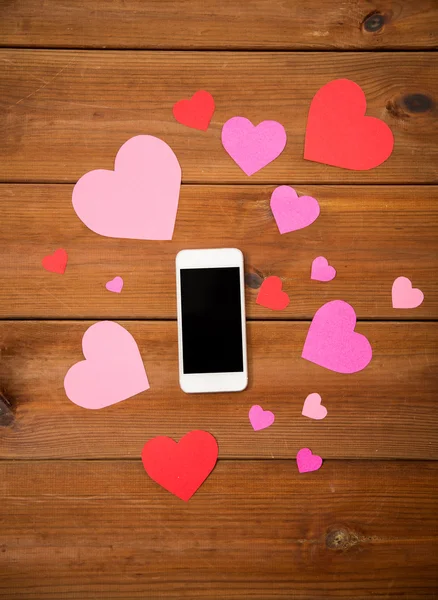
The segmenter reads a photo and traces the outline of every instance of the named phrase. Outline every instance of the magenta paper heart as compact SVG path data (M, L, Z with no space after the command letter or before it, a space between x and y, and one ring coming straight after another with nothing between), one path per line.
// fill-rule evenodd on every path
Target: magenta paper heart
M299 197L296 191L290 186L283 185L276 188L272 194L270 202L271 209L281 235L287 233L307 227L317 219L320 213L320 207L318 202L315 198L308 196L303 196Z
M264 429L268 427L273 424L275 419L275 415L271 411L267 411L263 410L261 406L257 405L253 405L249 412L249 419L254 430L256 431Z
M154 240L172 240L178 205L181 177L181 168L173 150L161 139L147 135L139 135L128 140L119 150L116 157L114 171L100 169L88 172L79 179L74 188L72 198L74 210L87 227L102 236L120 238Z
M298 469L300 473L310 472L318 470L322 465L322 458L319 456L312 453L310 449L306 448L302 448L297 454L296 458Z
M115 278L107 282L105 286L108 291L112 292L119 293L122 291L124 283L123 279L119 276L116 276Z
M74 403L82 407L90 409L99 409L122 401L148 389L150 386L136 341L130 333L120 325L111 321L102 321L90 326L84 334L82 342L83 353L86 360L77 363L70 368L64 379L64 388L69 399Z
M311 274L311 279L323 282L328 282L335 278L336 274L336 269L332 266L330 266L326 258L321 256L314 259L312 263Z
M286 133L284 127L279 123L275 121L264 121L255 126L246 118L237 116L230 119L223 125L221 137L223 146L227 152L244 172L249 176L257 172L278 157L284 149L287 139Z
M372 349L368 340L365 336L354 331L356 323L356 315L352 306L341 300L334 300L323 305L315 314L308 331L302 354L303 358L330 370L341 373L353 373L364 369L372 359Z
M420 289L412 287L411 281L405 277L398 277L394 282L392 288L392 302L393 308L406 309L416 308L421 305L424 299L424 294Z
M327 409L321 403L321 396L317 393L313 393L308 395L304 403L302 411L302 415L315 420L320 420L325 418L327 414Z

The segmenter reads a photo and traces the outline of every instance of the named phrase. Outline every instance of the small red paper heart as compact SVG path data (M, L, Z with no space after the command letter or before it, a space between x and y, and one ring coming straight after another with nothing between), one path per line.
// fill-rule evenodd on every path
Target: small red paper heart
M318 91L312 100L309 111L306 132L304 154L304 159L339 167L354 170L369 170L383 163L390 155L393 149L394 141L392 132L388 125L377 118L365 116L366 108L366 97L361 87L354 82L347 79L340 79L329 82Z
M142 451L142 461L147 474L158 484L184 501L188 501L202 484L211 472L216 464L218 453L218 446L214 437L206 431L194 430L182 437L178 443L166 436L160 436L152 439L145 444Z
M189 99L184 99L177 102L173 107L173 115L178 122L189 127L204 131L207 130L215 109L215 105L213 97L209 92L203 90L199 90Z
M56 250L53 254L45 256L42 260L42 265L45 270L56 273L63 274L65 271L67 264L68 257L67 252L61 248Z
M287 307L290 301L289 297L286 293L282 291L282 282L280 278L276 276L270 276L264 280L260 288L256 301L257 304L275 310L281 310Z

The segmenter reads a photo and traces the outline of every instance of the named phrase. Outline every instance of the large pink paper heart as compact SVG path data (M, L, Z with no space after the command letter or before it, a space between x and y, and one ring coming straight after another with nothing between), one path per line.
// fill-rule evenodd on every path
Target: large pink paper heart
M411 281L405 277L398 277L394 282L392 288L392 302L393 308L406 309L416 308L421 305L424 299L424 294L420 289L412 287Z
M315 198L308 196L303 196L299 197L295 190L289 186L283 185L276 188L272 194L270 202L271 209L279 230L281 234L287 233L307 227L317 219L320 213L320 207L318 202Z
M72 198L74 210L87 227L96 233L108 237L153 240L172 240L178 205L181 177L181 168L173 150L161 139L147 135L139 135L128 140L119 150L116 157L114 171L100 169L88 172L79 179L74 188Z
M311 279L317 281L326 282L330 281L335 278L336 274L335 268L329 264L326 258L321 255L313 260L311 270Z
M102 321L90 326L84 334L82 342L83 353L86 360L77 363L70 368L64 379L64 385L67 396L74 403L82 407L90 409L99 409L122 401L148 389L150 386L136 341L130 333L120 325L111 321Z
M230 119L223 125L221 137L223 146L227 152L244 172L249 176L257 172L278 157L285 147L287 138L285 129L281 124L275 121L264 121L255 126L246 118L237 116Z
M253 405L249 412L249 419L252 426L255 431L261 430L266 428L273 424L275 419L275 415L270 411L266 411L259 405Z
M372 349L368 340L365 336L354 331L356 323L356 315L352 306L341 300L334 300L323 305L315 314L308 331L302 354L303 358L330 370L341 373L353 373L364 369L372 359Z

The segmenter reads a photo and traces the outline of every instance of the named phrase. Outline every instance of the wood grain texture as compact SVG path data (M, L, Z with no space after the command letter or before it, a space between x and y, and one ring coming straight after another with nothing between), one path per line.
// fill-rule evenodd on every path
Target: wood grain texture
M0 46L42 49L0 49L0 345L0 600L207 600L434 599L438 588L438 408L437 187L421 184L437 183L437 53L421 52L438 46L438 5L436 0L114 0L0 0ZM250 385L241 394L185 395L178 384L174 257L181 248L237 246L245 252L247 279L248 340ZM112 168L117 148L130 137L141 133L159 136L173 147L182 165L184 179L174 238L170 243L106 239L89 231L74 214L71 204L72 183L91 168ZM385 120L395 134L395 152L385 164L369 172L351 172L302 160L307 112L313 95L326 82L342 76L358 82L367 94L368 114ZM80 339L93 320L50 321L46 318L90 319L119 318L138 342L152 388L146 392L102 411L87 411L69 402L62 382L69 367L83 358ZM144 443L156 434L177 439L195 427L213 432L219 443L220 459L213 473L189 503L181 502L146 477L139 456ZM356 329L369 337L374 353L370 367L351 376L332 373L300 358L310 319L318 306L336 297L352 303L361 321ZM224 152L219 138L223 123L234 115L281 121L289 134L286 150L276 161L249 179ZM272 190L282 182L319 199L322 215L311 228L280 237L268 205ZM172 118L172 104L202 88L213 93L217 108L207 133L187 129ZM269 274L279 275L292 300L287 310L276 314L255 304L258 284ZM409 276L425 293L425 302L413 312L391 309L391 285L398 275ZM339 271L328 285L309 280L311 260L324 254ZM325 461L319 472L299 475L294 458L299 448L308 446ZM70 260L64 276L44 272L42 257L59 247L67 248ZM329 414L322 422L301 416L303 401L310 392L320 392ZM275 412L275 424L265 431L253 432L247 414L253 403ZM121 295L106 292L104 283L121 274L126 284Z
M192 429L205 429L217 437L222 458L294 458L301 447L309 447L326 458L399 458L438 459L438 438L436 426L438 411L436 396L438 377L436 350L438 341L438 323L359 323L356 330L368 337L373 348L373 358L369 366L361 372L350 375L334 373L300 358L308 327L308 322L257 322L248 324L249 387L240 393L186 395L178 386L177 328L175 322L121 322L138 342L151 387L146 392L116 405L97 411L83 409L70 402L65 395L63 380L69 367L82 358L81 339L91 322L3 321L0 325L0 377L6 397L12 405L16 420L10 427L0 428L0 456L4 458L130 458L139 456L144 443L154 435L167 435L178 439ZM315 421L301 416L304 399L310 392L319 392L329 412L324 421ZM268 429L255 433L249 424L248 412L253 403L275 412L276 422Z
M161 598L214 599L305 599L336 598L365 600L395 598L434 599L437 580L438 523L437 516L438 463L351 461L327 461L318 473L299 475L294 461L220 461L207 481L187 504L174 497L150 480L139 461L0 462L2 572L0 576L1 599L45 600L63 598L94 600Z
M433 186L296 186L300 195L311 194L319 200L322 215L307 229L280 236L269 206L273 186L183 186L173 241L161 242L111 239L96 235L77 218L71 203L72 185L0 185L0 291L0 317L176 318L175 256L182 248L237 247L244 251L247 272L246 309L249 318L310 318L324 302L340 298L353 304L359 318L407 319L436 318L438 314L438 188ZM257 290L264 276L279 275L292 300L284 311L273 311L256 304ZM393 310L391 300L392 283L400 274L408 277L425 293L425 302L415 310ZM41 265L42 257L60 247L66 248L69 258L66 273L62 276L46 272ZM312 259L324 255L337 270L337 277L330 283L311 281L310 274ZM116 275L123 276L125 284L121 294L108 293L104 284Z
M199 49L321 49L432 48L438 44L438 9L435 0L404 0L400 3L386 0L351 0L342 3L336 0L226 0L80 0L63 4L56 0L3 0L0 4L0 40L2 45L32 47Z
M179 158L185 183L341 183L432 183L437 181L438 147L436 143L436 102L438 87L438 55L434 53L303 53L78 51L13 50L4 48L0 53L0 125L3 135L0 151L0 180L12 182L73 182L91 168L112 168L117 150L129 137L142 133L156 135L170 144ZM395 141L394 152L384 164L370 171L355 172L303 160L303 147L308 108L316 91L330 80L342 77L352 79L362 86L367 96L368 114L383 119L393 130ZM266 119L275 119L285 126L288 136L287 147L278 159L248 179L222 148L220 134L223 123L235 115L242 115L257 123ZM208 132L196 131L177 123L172 116L172 106L179 99L190 96L201 87L213 93L217 108Z

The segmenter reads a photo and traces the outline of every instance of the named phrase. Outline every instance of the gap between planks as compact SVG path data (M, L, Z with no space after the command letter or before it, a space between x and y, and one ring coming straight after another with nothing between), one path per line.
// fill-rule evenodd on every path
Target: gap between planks
M82 457L58 457L36 458L28 457L6 458L0 457L0 463L17 463L30 462L35 463L58 462L93 462L97 463L118 462L141 462L141 455L134 457ZM321 468L327 463L348 462L381 462L392 463L396 462L400 464L405 463L430 463L438 462L438 458L405 458L395 457L391 458L385 457L349 457L323 458L323 464ZM278 461L296 463L296 457L286 458L281 456L277 457L239 457L227 456L217 458L217 463L222 462L261 462ZM0 426L0 433L5 428Z
M437 49L432 47L389 48L338 48L334 50L330 48L314 49L316 48L299 48L293 49L289 47L271 48L259 49L261 48L226 48L218 47L214 48L202 47L191 48L173 47L132 47L121 48L116 46L95 47L81 46L57 46L0 44L0 49L23 50L66 51L75 51L98 52L106 51L129 52L194 52L213 53L217 52L226 53L255 53L259 54L272 53L281 53L290 52L303 54L311 52L313 53L328 54L363 53L414 53L418 52L431 53L437 52Z
M224 187L228 186L239 187L254 187L278 185L303 186L307 186L311 185L315 187L324 186L328 186L340 188L359 187L375 187L379 188L386 187L402 186L419 187L436 187L438 182L422 182L418 183L406 182L389 183L391 182L373 183L353 182L345 184L332 181L321 181L311 184L307 181L297 180L293 180L281 184L274 180L241 182L227 181L225 180L220 182L198 181L185 180L181 182L181 187L187 186L200 187L204 186L213 187ZM76 184L77 180L66 181L56 180L38 181L40 180L4 180L0 179L0 185L36 185L40 186L61 185L71 186Z
M159 317L155 318L151 317L147 318L123 316L99 316L79 318L77 317L40 317L26 316L14 317L0 317L0 322L47 321L50 322L93 322L101 320L109 320L135 322L176 322L177 318L163 318ZM426 318L408 319L400 320L399 318L393 319L385 317L357 317L356 322L383 323L394 324L433 323L438 322L438 318ZM303 318L299 317L283 318L250 317L246 316L246 322L267 322L284 323L288 322L305 323L310 323L313 318Z

